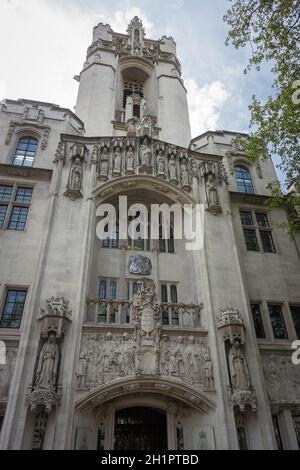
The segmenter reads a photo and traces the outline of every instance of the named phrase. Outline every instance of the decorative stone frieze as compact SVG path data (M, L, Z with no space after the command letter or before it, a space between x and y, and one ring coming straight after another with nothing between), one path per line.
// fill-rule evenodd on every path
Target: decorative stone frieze
M113 330L106 333L99 333L85 334L83 337L77 372L77 390L90 390L98 386L129 376L146 376L150 375L170 377L194 386L208 392L214 391L214 375L210 351L206 337L166 335L162 333L161 316L162 308L158 302L154 282L150 279L144 278L139 283L139 288L134 300L132 315L132 328L123 334Z
M284 408L286 404L297 405L300 407L300 369L299 365L293 365L291 358L291 354L276 353L261 355L263 371L269 398L272 403Z
M128 266L128 270L130 274L141 275L150 275L152 270L152 264L150 259L144 256L140 255L133 255L129 257Z

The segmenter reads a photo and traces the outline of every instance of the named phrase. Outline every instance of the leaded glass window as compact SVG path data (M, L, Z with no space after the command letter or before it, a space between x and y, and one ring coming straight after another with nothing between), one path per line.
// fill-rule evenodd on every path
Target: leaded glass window
M3 310L0 324L0 328L11 328L16 329L20 328L21 321L25 303L27 292L26 290L9 289L7 292Z
M276 339L287 339L288 337L285 324L281 306L279 305L275 305L269 304L268 307L271 323L273 330L275 340Z
M300 339L300 305L298 306L290 306L290 310L292 315L293 321L298 339Z
M261 310L260 304L256 303L252 303L251 305L251 309L255 330L257 339L258 338L265 338L265 334L264 327L262 319Z

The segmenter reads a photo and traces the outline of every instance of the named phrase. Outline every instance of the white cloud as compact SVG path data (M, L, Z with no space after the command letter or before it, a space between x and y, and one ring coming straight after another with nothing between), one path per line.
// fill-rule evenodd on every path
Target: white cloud
M116 32L122 33L126 33L128 25L134 16L138 16L142 20L145 31L148 38L152 34L154 34L153 25L148 19L141 9L137 7L133 7L124 12L119 10L115 12L109 17L102 15L100 15L100 21L109 23L112 29Z
M221 110L224 104L231 94L225 89L224 84L220 81L215 81L200 88L198 86L194 79L188 79L184 81L188 91L188 101L190 116L192 137L196 136L208 130L216 130L220 116Z
M111 14L107 12L107 2L99 0L96 7L84 10L74 4L49 0L1 0L0 54L2 66L0 72L0 99L7 98L13 99L24 98L55 103L73 110L77 97L78 84L73 80L73 76L79 73L85 60L87 47L91 44L93 27L99 22L109 23L116 32L125 32L130 21L136 14L142 18L147 34L153 34L153 29L151 23L138 7L129 7L123 11L118 10Z

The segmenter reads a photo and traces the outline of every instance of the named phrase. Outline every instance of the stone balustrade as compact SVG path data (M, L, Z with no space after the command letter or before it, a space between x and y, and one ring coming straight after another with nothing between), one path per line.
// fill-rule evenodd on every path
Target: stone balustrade
M87 299L86 324L101 325L106 324L125 325L124 324L133 325L133 301L117 300L113 300ZM177 303L179 304L169 303L160 303L160 323L165 326L184 328L196 328L201 326L200 316L202 305Z

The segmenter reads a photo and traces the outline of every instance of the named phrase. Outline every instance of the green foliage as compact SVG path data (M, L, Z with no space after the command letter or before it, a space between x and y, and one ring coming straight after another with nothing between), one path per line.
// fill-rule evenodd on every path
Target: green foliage
M288 181L300 182L300 36L300 0L235 0L224 17L224 21L229 25L229 30L226 45L232 44L236 48L250 46L251 56L245 74L253 67L259 70L262 63L266 61L271 62L274 76L273 87L273 93L262 103L254 95L252 103L249 107L251 112L250 131L250 139L244 144L246 153L249 159L255 161L259 158L267 158L268 153L279 155L281 162L278 166L286 175ZM278 206L283 203L283 198L292 207L291 212L297 218L296 206L300 205L299 197L293 196L283 197L279 188L276 184L271 187L273 199L272 205ZM298 225L291 221L290 234L298 230Z

